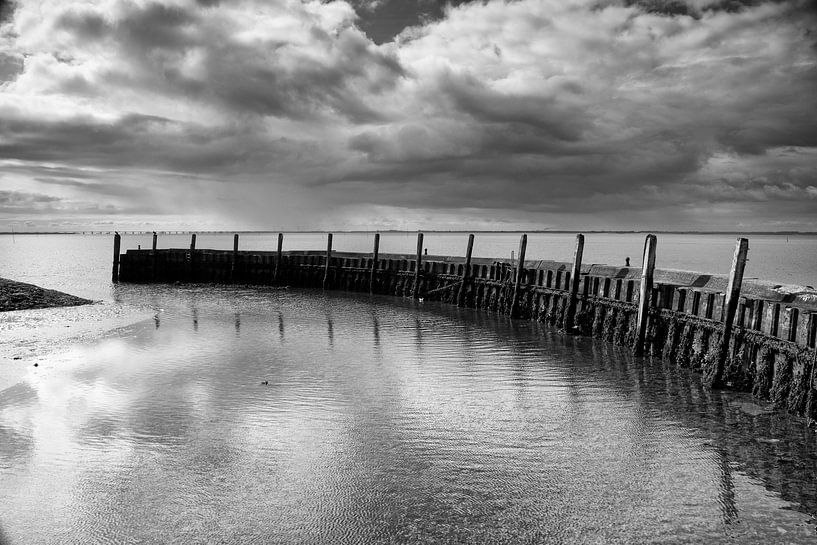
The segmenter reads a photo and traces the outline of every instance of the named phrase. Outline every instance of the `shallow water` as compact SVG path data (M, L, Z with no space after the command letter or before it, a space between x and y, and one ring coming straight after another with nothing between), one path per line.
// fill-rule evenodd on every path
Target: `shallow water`
M698 378L589 339L563 337L534 323L393 298L289 290L121 285L111 290L111 303L84 308L91 313L127 308L136 316L147 311L150 319L80 339L33 342L21 380L0 392L0 543L460 543L562 542L567 543L813 543L817 536L817 441L801 422L763 409L745 396L704 391Z

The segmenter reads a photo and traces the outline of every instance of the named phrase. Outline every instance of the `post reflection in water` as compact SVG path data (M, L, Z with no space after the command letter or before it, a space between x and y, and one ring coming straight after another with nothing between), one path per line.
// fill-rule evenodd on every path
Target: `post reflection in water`
M372 312L371 314L372 318L372 323L373 339L374 347L379 350L380 348L380 328L378 319L376 313Z
M816 507L814 437L787 418L746 411L747 397L702 389L700 378L657 361L631 357L624 349L581 338L561 335L539 324L400 299L297 292L227 291L228 297L157 288L153 308L163 310L144 323L95 342L57 352L45 367L53 371L31 376L26 387L0 393L0 438L30 438L25 450L10 440L0 441L0 524L11 543L100 542L352 543L425 542L503 543L714 542L813 542ZM271 332L277 314L279 336ZM791 460L781 472L779 458Z
M736 503L736 496L735 489L731 474L732 472L726 452L722 449L716 449L715 453L719 461L720 479L720 484L718 490L718 502L722 515L724 524L730 525L739 521L739 515Z
M334 334L333 323L331 315L327 312L326 316L327 328L327 335L328 341L330 348L334 348Z

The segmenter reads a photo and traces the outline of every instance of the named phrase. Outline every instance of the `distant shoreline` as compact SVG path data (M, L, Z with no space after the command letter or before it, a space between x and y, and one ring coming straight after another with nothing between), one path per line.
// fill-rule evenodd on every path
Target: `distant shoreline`
M83 305L93 303L93 301L54 290L47 289L31 284L0 278L0 312L22 310Z
M517 233L538 234L639 234L692 235L738 235L817 236L817 231L672 231L650 230L525 230L520 230L272 230L232 231L160 230L155 233L164 235L171 234L273 234L277 233L294 234L323 234L331 232L335 234L348 234L401 233L412 234L416 233L453 234L471 233L480 234L513 234ZM0 235L14 236L47 235L62 235L107 236L112 235L115 231L84 231L20 232L0 231ZM151 235L154 231L143 231L121 230L121 235Z

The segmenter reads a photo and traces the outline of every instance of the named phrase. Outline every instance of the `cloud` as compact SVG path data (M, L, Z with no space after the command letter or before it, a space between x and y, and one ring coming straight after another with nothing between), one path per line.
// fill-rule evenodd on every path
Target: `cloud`
M714 209L723 227L754 216L759 228L784 219L817 230L817 201L814 197L817 132L811 113L817 110L817 11L806 1L532 0L469 2L443 8L417 1L399 20L425 21L407 28L393 40L377 45L362 31L384 14L398 14L396 2L125 0L72 3L44 0L19 3L0 29L0 161L14 162L13 175L2 179L20 190L147 215L190 214L191 222L214 217L261 227L310 226L304 214L313 212L327 227L365 224L365 210L386 210L449 225L440 214L493 225L518 212L519 222L574 228L666 227L667 217L679 228L712 228ZM384 223L383 215L372 214L370 221ZM196 198L179 200L194 188Z

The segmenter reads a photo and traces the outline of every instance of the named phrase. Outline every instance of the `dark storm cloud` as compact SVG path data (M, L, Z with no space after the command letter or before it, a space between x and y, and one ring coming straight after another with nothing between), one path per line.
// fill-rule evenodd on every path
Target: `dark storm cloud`
M407 27L415 26L438 20L443 17L447 8L474 2L476 0L418 0L414 1L398 0L350 0L360 16L359 26L375 43L380 44L391 41Z
M321 210L341 223L369 205L400 211L480 210L496 219L510 210L526 211L546 225L550 218L587 213L622 223L631 218L671 217L677 223L707 221L706 209L759 218L770 223L790 205L801 225L817 226L817 123L817 13L810 1L530 0L444 3L359 0L350 3L287 0L224 2L181 0L136 3L123 0L77 4L45 1L41 10L22 3L0 38L0 164L5 161L5 180L22 191L27 177L40 193L82 200L115 199L119 208L166 209L172 186L196 187L197 209L232 207L235 217L295 214L294 209Z
M80 162L86 166L105 168L137 167L158 170L216 175L264 171L277 162L292 160L305 165L311 161L322 159L321 153L313 159L305 156L310 151L319 151L321 144L282 138L272 142L253 131L247 131L245 125L220 127L216 129L193 124L182 123L160 117L129 114L111 123L103 123L87 117L79 117L58 121L15 119L0 120L0 132L15 136L0 144L0 157L35 163L39 162L62 163Z
M0 23L10 19L15 6L13 0L0 0Z
M268 34L249 40L240 40L241 26L218 19L215 13L202 13L189 6L165 6L155 2L140 6L131 4L113 21L97 10L71 11L62 14L55 22L57 31L65 31L86 47L93 43L117 51L125 63L107 70L99 76L110 84L210 102L215 101L232 110L279 117L304 118L320 116L328 112L345 116L355 123L380 120L380 114L366 104L362 97L391 90L404 71L394 56L378 50L350 25L331 33L315 25L304 30L310 42L304 51L292 46L292 30L282 29L280 35Z
M425 123L360 132L349 140L351 150L364 153L376 167L345 173L344 188L353 187L382 203L397 201L409 207L423 206L421 195L433 195L424 205L430 207L461 206L542 209L558 206L565 211L612 208L632 210L673 201L677 203L806 199L816 213L814 160L809 151L817 146L817 126L806 112L817 108L817 68L807 39L816 23L804 4L762 6L758 12L723 3L691 2L688 11L706 15L699 20L667 3L638 3L638 9L653 14L623 13L616 22L614 2L599 15L600 33L589 20L587 32L568 33L560 48L538 58L546 65L564 57L577 77L550 96L551 89L496 91L496 83L514 72L501 70L485 51L504 51L502 24L486 25L486 20L450 19L412 36L407 48L427 47L427 57L438 47L443 30L449 47L463 54L455 41L470 42L474 54L465 57L454 86L449 68L423 74L437 92L426 95L440 116ZM752 174L729 180L712 174L708 163L730 153L738 173L752 156L768 157L770 150L790 146L805 164L791 157L777 164L774 173L761 162L751 164ZM531 32L527 45L547 49L551 44ZM492 13L500 22L510 5ZM473 40L478 25L485 40ZM462 114L471 117L477 123L462 122ZM786 182L757 180L784 177Z

